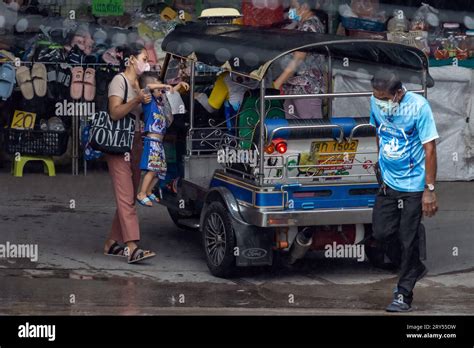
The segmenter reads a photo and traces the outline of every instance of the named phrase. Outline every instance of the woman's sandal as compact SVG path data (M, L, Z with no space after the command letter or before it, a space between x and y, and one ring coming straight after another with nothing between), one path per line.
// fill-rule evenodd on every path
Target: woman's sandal
M121 257L125 257L125 248L121 246L116 242L115 242L109 249L107 253L104 253L104 255L108 256Z
M153 257L157 255L153 252L149 251L145 251L137 247L134 250L131 254L128 259L128 263L131 264L133 264Z

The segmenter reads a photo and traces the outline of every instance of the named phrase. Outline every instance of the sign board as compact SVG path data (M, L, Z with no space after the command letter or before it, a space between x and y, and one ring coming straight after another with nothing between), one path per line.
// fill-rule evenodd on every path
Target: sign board
M14 129L33 129L35 124L36 117L36 113L27 112L25 111L15 110L11 124L11 128Z
M124 0L93 0L92 5L92 11L93 15L98 16L122 16L124 13Z

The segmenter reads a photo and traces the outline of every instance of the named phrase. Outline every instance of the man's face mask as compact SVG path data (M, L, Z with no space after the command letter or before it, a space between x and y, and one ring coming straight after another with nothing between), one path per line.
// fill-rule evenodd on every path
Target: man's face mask
M397 93L393 98L392 100L381 100L374 96L375 103L382 113L390 115L393 115L398 111L400 104L396 99L397 99Z

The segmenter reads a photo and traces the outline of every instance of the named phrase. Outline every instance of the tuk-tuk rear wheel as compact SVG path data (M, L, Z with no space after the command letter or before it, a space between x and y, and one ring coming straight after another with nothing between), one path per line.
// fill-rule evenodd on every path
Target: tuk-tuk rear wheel
M230 214L222 203L218 201L213 201L207 208L205 213L202 231L203 244L206 257L207 264L210 271L214 276L224 278L232 276L236 269L234 250L236 243L235 235Z

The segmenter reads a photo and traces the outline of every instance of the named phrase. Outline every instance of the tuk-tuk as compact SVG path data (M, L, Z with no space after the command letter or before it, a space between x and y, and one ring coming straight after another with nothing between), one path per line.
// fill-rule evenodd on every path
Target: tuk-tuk
M356 115L333 115L333 98L370 97L372 91L333 92L333 67L336 61L348 61L404 69L419 77L422 88L413 92L426 95L430 79L427 58L423 52L413 47L384 41L359 39L271 28L264 29L235 25L209 25L205 23L192 23L177 27L163 41L162 48L167 54L162 70L162 80L166 81L171 62L177 59L190 65L189 119L182 128L186 133L186 152L177 159L184 172L176 185L176 191L163 189L161 203L167 207L172 219L178 227L201 231L202 243L210 273L219 277L230 277L237 267L271 265L279 255L285 255L290 263L304 257L308 250L324 250L325 245L335 243L345 245L364 244L368 258L375 263L383 263L385 251L371 241L372 208L379 188L374 167L378 160L374 128L369 123L369 117L353 117ZM246 94L237 114L233 116L230 128L228 120L202 119L195 111L195 93L200 77L196 70L203 65L257 81L260 87ZM269 84L266 78L273 64L282 57L297 51L312 52L325 56L328 78L328 92L320 94L294 95L282 95ZM287 99L322 98L327 100L328 119L286 119L282 101Z

